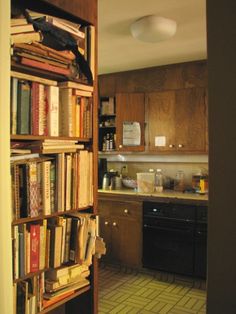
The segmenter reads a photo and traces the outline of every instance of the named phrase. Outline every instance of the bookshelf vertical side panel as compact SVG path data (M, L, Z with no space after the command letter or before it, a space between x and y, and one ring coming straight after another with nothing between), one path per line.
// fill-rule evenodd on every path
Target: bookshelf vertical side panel
M3 314L13 314L13 306L12 283L12 270L11 225L11 194L10 171L10 1L0 0L0 70L0 140L0 217L0 252L1 256L0 261L1 287L0 292L0 312Z

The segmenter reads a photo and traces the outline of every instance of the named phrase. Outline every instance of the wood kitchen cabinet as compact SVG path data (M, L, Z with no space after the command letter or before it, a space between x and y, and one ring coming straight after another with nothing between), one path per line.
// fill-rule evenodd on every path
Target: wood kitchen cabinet
M98 208L100 220L100 235L103 237L106 244L107 251L103 259L110 262L113 262L132 267L141 267L142 245L142 202L132 201L99 200L98 204Z
M185 152L202 153L207 152L208 148L207 133L207 113L206 88L189 88L185 89L150 93L146 95L147 99L148 113L147 111L148 133L148 150L151 152ZM156 146L155 138L157 142L158 137L165 142L163 146Z
M145 147L144 138L145 110L145 98L144 93L117 93L116 96L116 147L117 151L144 151ZM125 122L138 122L140 125L141 132L140 145L129 145L125 144L124 137L123 126Z

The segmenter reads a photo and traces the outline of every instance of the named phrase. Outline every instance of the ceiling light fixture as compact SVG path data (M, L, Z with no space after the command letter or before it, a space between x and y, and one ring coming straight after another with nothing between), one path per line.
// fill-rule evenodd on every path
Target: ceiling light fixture
M150 16L145 16L133 22L130 27L131 33L133 37L139 40L146 42L150 42L154 43L160 41L165 40L175 35L177 26L176 21L166 18L158 16L152 15L148 15Z

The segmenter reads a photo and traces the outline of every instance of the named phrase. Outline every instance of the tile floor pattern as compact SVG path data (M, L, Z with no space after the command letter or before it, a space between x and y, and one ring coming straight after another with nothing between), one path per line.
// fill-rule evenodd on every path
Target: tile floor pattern
M206 314L206 298L205 281L201 280L196 280L186 277L146 270L138 271L113 265L100 265L99 272L99 314L114 314L119 313L123 314L128 313L133 314L137 313L142 314L152 313L167 314Z

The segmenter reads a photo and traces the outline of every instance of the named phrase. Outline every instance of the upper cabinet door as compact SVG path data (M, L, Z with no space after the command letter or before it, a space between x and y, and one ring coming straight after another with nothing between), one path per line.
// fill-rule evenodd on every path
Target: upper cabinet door
M164 92L155 92L147 94L147 117L148 139L148 151L170 151L175 150L175 91L166 91Z
M187 89L176 91L176 106L175 110L176 128L176 143L177 149L181 151L202 152L206 152L207 148L207 118L206 97L205 88L190 88L192 89Z
M116 149L119 151L143 151L145 147L144 140L145 111L145 98L143 93L120 93L116 95Z
M148 151L175 153L185 152L200 153L207 153L208 147L207 107L206 90L205 88L190 88L181 90L150 93L147 94L148 113L147 117L148 133Z

